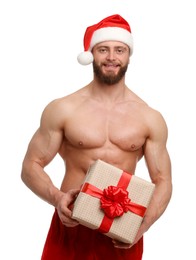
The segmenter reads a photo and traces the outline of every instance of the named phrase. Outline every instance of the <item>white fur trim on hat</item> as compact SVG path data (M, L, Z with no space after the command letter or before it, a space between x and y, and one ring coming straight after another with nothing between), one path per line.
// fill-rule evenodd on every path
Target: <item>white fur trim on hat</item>
M131 33L125 29L118 27L106 27L98 29L94 32L90 43L90 47L89 50L93 50L91 49L97 44L104 41L119 41L124 43L128 45L130 49L130 53L132 54L133 48L133 38Z

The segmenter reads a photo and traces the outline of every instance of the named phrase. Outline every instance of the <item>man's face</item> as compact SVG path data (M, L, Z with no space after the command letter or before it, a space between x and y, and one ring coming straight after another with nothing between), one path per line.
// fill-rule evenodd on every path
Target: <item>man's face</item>
M120 42L108 41L109 42L104 42L96 45L93 49L93 53L94 57L93 66L94 73L96 77L100 82L108 85L112 85L118 83L124 76L127 70L129 61L129 50L128 46Z

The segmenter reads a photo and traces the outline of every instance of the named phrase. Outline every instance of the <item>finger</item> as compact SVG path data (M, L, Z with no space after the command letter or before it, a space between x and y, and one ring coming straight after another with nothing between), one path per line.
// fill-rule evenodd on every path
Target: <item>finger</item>
M80 191L80 189L72 189L70 190L69 191L70 195L72 196L76 196Z
M78 225L79 224L76 220L70 219L64 219L63 221L62 219L62 224L68 227L73 227Z
M122 248L126 249L131 248L132 244L126 243L121 242L116 240L112 240L112 241L114 245L114 247L119 248L121 248L124 249Z
M78 221L70 217L64 217L62 221L63 224L69 227L72 227L77 225L80 223Z
M66 221L61 221L63 225L65 225L67 227L74 227L80 224L76 221L72 221L68 220Z
M80 191L81 190L70 190L69 192L70 198L67 205L70 210L73 210L73 206L78 194Z
M61 201L62 206L63 205L66 205L66 207L69 207L70 204L74 202L77 196L78 192L75 190L71 190L67 192L64 196L64 200Z
M77 196L80 191L81 190L75 189L74 190L70 190L69 192L70 200L73 201L77 198Z
M131 245L127 246L128 245L124 246L126 245L116 245L115 243L114 247L117 248L123 249L127 249L131 248Z

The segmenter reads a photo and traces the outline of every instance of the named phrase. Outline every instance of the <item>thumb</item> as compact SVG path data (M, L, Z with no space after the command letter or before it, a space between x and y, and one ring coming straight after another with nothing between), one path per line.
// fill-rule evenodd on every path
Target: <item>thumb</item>
M70 189L68 193L70 197L70 203L73 203L75 200L77 196L80 191L79 189L71 189L71 191Z
M72 189L70 190L69 191L69 195L72 197L76 197L80 191L80 189Z
M78 194L80 191L79 189L73 189L69 191L70 199L69 207L67 207L71 210L73 210L74 203L76 199Z

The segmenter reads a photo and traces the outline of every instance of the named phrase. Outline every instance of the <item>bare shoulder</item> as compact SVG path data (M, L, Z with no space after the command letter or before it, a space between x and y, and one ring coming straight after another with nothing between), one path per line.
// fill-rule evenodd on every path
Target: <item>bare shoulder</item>
M163 140L167 140L168 134L168 129L167 124L161 112L147 105L146 105L144 110L145 112L145 117L146 123L148 126L149 132L151 137L155 139L159 139L160 138Z
M130 91L128 96L129 98L129 102L133 104L137 110L142 112L146 118L147 120L152 121L162 121L164 123L165 121L161 113L157 110L153 108L145 101L136 94L134 92Z
M153 108L149 105L142 99L134 93L130 91L129 94L129 103L131 104L130 107L133 107L135 114L139 116L145 123L148 128L150 133L152 134L157 133L161 133L167 135L167 131L168 131L166 122L161 112Z
M51 122L49 123L58 124L64 124L65 120L70 116L76 108L78 106L79 106L85 97L85 87L83 90L83 88L66 96L55 99L48 103L44 109L41 117L42 121Z

